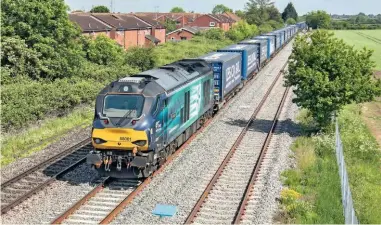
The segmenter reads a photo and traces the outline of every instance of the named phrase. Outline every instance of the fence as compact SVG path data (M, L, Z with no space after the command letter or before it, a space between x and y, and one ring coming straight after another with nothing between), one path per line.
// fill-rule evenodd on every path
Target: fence
M339 129L338 120L336 117L336 129L335 133L336 139L336 153L337 161L339 169L339 172L341 183L342 202L344 210L345 224L359 224L359 222L355 214L355 209L354 211L352 196L349 185L348 176L344 159L343 151L343 147L341 139Z

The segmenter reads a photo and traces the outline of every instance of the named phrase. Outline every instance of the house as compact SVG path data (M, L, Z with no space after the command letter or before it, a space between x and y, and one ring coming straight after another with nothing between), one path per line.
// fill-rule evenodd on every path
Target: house
M145 46L156 45L160 43L165 43L165 27L156 21L143 17L137 17L133 15L125 14L103 13L73 13L69 15L69 19L73 22L77 23L82 30L83 34L96 37L98 35L103 34L113 39L121 46L125 49L135 46Z
M80 12L78 13L69 14L69 19L73 22L74 22L81 28L83 35L94 37L95 37L102 34L107 36L110 37L110 35L112 28L111 26L92 16L89 14Z
M223 15L231 19L232 20L233 20L237 22L241 21L242 19L238 16L235 14L231 12L226 12L221 15Z
M149 24L151 27L151 32L150 36L152 36L160 41L158 44L161 44L166 42L166 29L163 24L153 19L149 16L145 15L134 15L138 18Z
M211 28L206 28L194 27L186 26L181 28L180 28L167 34L167 41L175 41L188 40L192 38L196 33Z
M222 14L206 14L196 18L193 22L189 24L190 26L205 27L216 27L220 28L225 31L228 31L237 21L234 20Z
M137 12L139 13L134 13L134 15L139 16L143 15L148 17L163 24L168 20L170 20L176 22L176 26L179 28L184 26L192 22L198 17L202 14L194 13L165 13L145 12Z

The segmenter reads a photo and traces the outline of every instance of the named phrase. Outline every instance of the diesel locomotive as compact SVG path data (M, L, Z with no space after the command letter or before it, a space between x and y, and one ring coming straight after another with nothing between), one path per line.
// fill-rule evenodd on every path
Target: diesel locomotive
M239 43L195 59L185 59L154 69L120 79L110 83L98 94L96 101L92 132L92 144L94 148L87 156L87 163L97 170L100 175L121 178L144 178L149 176L159 167L187 140L217 111L221 108L226 101L242 88L246 80L251 78L257 72L296 34L298 29L306 29L304 23L297 26L291 26L257 37Z

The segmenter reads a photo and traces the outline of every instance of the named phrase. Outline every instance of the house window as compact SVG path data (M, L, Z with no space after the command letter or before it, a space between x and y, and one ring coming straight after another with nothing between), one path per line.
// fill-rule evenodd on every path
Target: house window
M215 22L210 22L210 27L214 27L215 26Z
M173 37L171 37L171 40L175 40L175 38Z
M181 40L187 40L187 37L181 37Z

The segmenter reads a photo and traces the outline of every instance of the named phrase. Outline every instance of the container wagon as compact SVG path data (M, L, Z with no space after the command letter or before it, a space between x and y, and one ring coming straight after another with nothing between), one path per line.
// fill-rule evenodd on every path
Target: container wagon
M267 41L267 59L269 60L273 55L275 51L275 37L273 36L264 36L260 35L262 36L258 36L251 38L254 40L263 40Z
M216 111L220 109L225 102L229 97L234 95L236 89L242 88L242 58L240 53L232 52L213 52L206 55L199 57L209 63L212 68L213 72L214 80L214 97L215 105L214 110Z
M257 54L257 58L259 59L259 63L260 69L265 64L268 58L268 54L267 50L268 46L267 45L268 41L266 40L256 40L253 39L249 40L245 40L237 44L250 45L254 45L258 47Z
M259 60L257 56L258 47L257 46L249 45L244 45L234 44L236 45L231 45L222 49L216 51L219 52L236 52L241 54L242 60L242 69L241 67L242 73L242 80L246 80L251 77L252 74L259 71Z
M279 32L277 32L273 31L275 32L271 32L263 35L265 36L269 36L274 37L275 41L275 51L278 51L281 47L282 46L281 43L282 45L281 38L281 33Z

